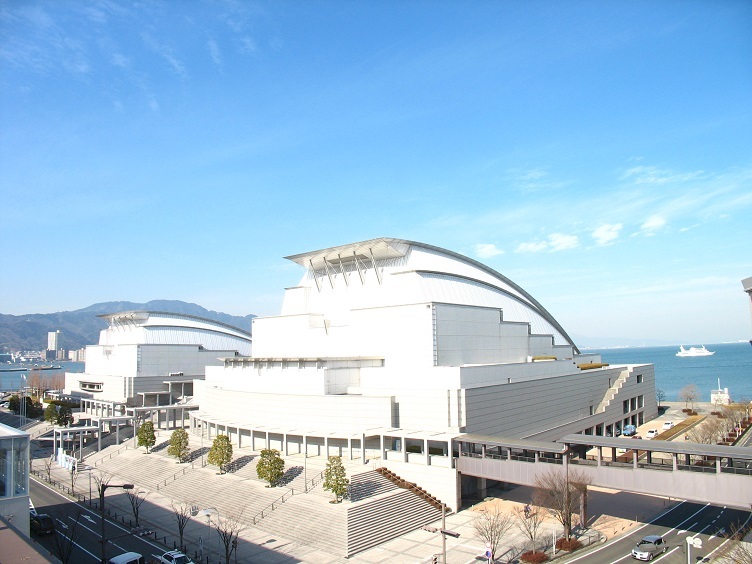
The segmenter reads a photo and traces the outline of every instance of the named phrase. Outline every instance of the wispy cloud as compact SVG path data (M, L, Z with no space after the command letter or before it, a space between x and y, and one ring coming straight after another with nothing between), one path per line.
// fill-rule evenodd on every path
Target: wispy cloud
M216 41L210 38L207 43L210 55L215 65L221 69L223 68L223 61L221 52L219 47Z
M148 33L142 33L141 37L145 44L154 52L164 59L177 75L184 77L188 74L187 73L185 66L181 60L175 55L173 49L169 46L158 41Z
M683 173L676 173L670 170L662 169L655 166L637 166L626 170L621 176L619 180L632 182L638 184L658 184L679 183L697 179L704 175L704 171L699 171Z
M559 233L552 233L543 241L527 242L519 244L515 250L518 253L531 253L547 251L550 252L557 252L578 247L579 245L579 238L575 235L570 235Z
M513 186L518 190L527 193L546 191L558 190L566 186L567 182L554 178L544 167L535 167L527 169L513 169L508 171L506 175L505 182Z
M650 217L640 225L639 231L635 234L647 236L652 236L661 230L665 228L667 222L665 218L659 215L654 215Z
M604 224L596 228L591 234L597 246L607 246L612 244L619 236L619 234L623 227L621 223L615 224Z
M475 244L475 253L477 257L482 258L489 258L503 254L505 254L503 250L498 248L493 244Z

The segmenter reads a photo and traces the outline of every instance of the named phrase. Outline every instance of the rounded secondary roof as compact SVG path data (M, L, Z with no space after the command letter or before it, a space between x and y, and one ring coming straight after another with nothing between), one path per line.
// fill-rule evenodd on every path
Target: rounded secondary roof
M250 354L251 334L227 324L192 315L151 311L128 311L101 315L100 316L108 321L109 327L100 333L99 345L144 344L176 344L199 345L210 350L236 350L244 354Z

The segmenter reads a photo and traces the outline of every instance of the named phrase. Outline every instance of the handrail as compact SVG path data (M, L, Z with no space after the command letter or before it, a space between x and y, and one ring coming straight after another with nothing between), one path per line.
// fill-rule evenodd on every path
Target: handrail
M307 493L314 489L317 485L323 481L325 471L321 471L320 473L316 475L311 479L304 482L304 492ZM308 486L308 482L310 482L310 487Z
M180 474L185 475L188 468L182 468L180 471L176 472L171 476L173 482L177 479L178 474ZM165 487L170 479L171 478L167 478L157 483L156 488L158 491L163 483Z
M295 494L294 489L291 489L272 502L258 513L252 517L253 524L256 525L258 521L262 520L264 517L276 509L274 504L280 505Z
M110 459L115 455L119 454L122 450L126 450L130 447L126 444L113 453L109 453L93 463L93 466L97 466L98 464L106 459Z

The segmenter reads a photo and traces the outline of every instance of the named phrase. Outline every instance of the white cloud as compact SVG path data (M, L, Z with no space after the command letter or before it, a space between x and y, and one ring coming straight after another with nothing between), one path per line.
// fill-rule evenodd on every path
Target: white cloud
M220 49L217 43L213 40L209 40L207 43L208 48L212 59L217 66L221 68L223 67L223 62Z
M660 230L664 228L667 222L665 218L659 215L653 215L646 220L640 227L640 231L636 234L641 234L645 236L651 236L655 234Z
M130 62L128 58L123 55L119 53L114 53L111 58L112 64L118 67L123 68L130 68Z
M620 222L616 224L604 224L595 229L591 234L593 238L598 246L607 246L613 243L618 237L623 226Z
M619 179L626 180L639 184L663 184L679 182L684 182L696 179L702 176L705 172L699 171L679 174L653 166L637 166L626 170Z
M518 253L535 252L540 252L545 250L548 248L548 244L545 240L540 242L536 242L522 243L514 250Z
M579 246L578 236L555 233L550 235L549 236L549 244L552 252L554 252L574 248Z
M540 252L544 251L555 252L575 248L579 246L579 238L575 235L569 235L558 233L554 233L549 235L546 241L520 243L514 251L518 253L535 252Z
M499 255L504 254L504 251L502 249L498 249L494 244L475 244L475 253L477 257L482 258L490 258Z

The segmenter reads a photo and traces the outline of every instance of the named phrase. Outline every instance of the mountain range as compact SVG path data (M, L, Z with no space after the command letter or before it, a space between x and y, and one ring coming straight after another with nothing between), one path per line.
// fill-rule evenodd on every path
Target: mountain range
M137 310L156 311L192 315L221 322L251 332L251 321L256 315L236 316L224 313L208 310L196 304L175 300L154 300L144 303L137 303L122 301L103 302L78 310L44 314L10 315L0 314L0 352L27 350L33 351L47 349L47 332L60 330L60 347L69 350L74 350L98 343L100 331L109 325L98 315Z

